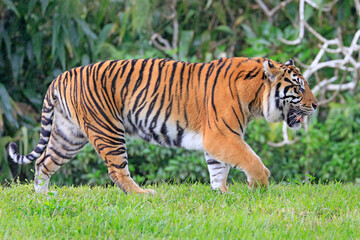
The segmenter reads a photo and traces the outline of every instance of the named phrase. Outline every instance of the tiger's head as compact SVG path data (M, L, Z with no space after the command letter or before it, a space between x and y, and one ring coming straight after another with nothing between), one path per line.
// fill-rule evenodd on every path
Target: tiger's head
M308 116L314 113L319 104L317 100L311 91L308 82L301 74L298 68L294 66L294 61L291 59L284 64L277 63L269 59L265 59L263 65L264 73L266 77L267 87L268 91L264 95L264 103L263 113L266 120L270 122L286 121L288 126L293 129L297 129L301 128L301 124L304 120L304 116Z

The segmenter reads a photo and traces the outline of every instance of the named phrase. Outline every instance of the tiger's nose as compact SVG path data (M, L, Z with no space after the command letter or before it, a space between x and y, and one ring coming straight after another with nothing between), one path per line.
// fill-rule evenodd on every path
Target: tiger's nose
M317 102L313 103L312 102L312 106L315 111L319 105L319 103Z

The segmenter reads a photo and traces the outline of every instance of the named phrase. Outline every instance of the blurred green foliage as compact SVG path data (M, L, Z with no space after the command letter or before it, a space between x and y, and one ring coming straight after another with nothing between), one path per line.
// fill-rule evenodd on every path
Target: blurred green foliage
M0 181L18 176L22 179L32 178L32 166L18 166L9 162L5 147L11 141L16 141L22 153L29 153L38 141L40 113L43 97L49 84L55 77L66 69L103 60L154 57L165 57L188 61L208 61L224 56L268 56L275 60L283 62L295 57L309 65L318 52L318 41L310 34L299 45L289 46L280 42L278 38L295 39L298 34L297 22L298 0L289 4L269 20L254 1L217 0L197 1L176 1L176 11L179 27L179 33L174 49L162 51L151 44L151 36L156 32L169 42L173 41L174 30L172 20L167 17L171 15L171 1L151 0L104 0L100 1L80 0L5 0L0 2ZM336 179L344 181L360 181L360 152L359 141L360 137L359 90L352 95L342 92L331 104L321 107L316 116L311 119L308 135L302 130L291 133L291 138L298 136L300 140L294 145L277 148L268 146L267 141L281 141L281 124L270 125L263 120L256 120L246 130L246 139L271 170L273 179L277 181L289 178L303 179L308 173L322 179ZM129 139L128 144L131 171L136 180L142 182L158 182L167 180L184 181L188 179L208 181L208 175L203 153L181 149L168 149L146 143L142 141ZM353 0L342 0L332 10L325 13L306 5L305 18L320 34L329 39L337 37L337 29L341 28L344 45L349 45L360 23ZM106 166L89 145L78 156L54 175L55 181L65 184L109 184ZM318 72L319 78L331 78L334 73L334 69L325 69ZM232 169L230 176L238 180L243 178L243 174ZM335 53L326 55L327 60L335 59L339 56ZM276 6L280 1L264 1L269 6ZM316 0L317 5L322 6L329 1ZM312 86L316 83L312 77L308 80Z

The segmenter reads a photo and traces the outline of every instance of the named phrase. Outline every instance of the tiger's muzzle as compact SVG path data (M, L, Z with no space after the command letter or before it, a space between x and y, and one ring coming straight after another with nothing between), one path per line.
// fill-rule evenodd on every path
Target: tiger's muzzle
M304 117L312 115L315 111L316 110L311 109L311 110L306 108L296 107L291 107L288 112L286 116L286 122L289 127L293 129L297 129L301 128L301 124L304 120Z

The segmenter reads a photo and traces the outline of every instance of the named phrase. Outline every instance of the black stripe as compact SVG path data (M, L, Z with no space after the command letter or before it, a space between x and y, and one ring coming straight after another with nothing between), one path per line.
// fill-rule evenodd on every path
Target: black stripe
M211 101L213 109L215 113L215 117L218 122L217 110L216 109L214 98L215 93L215 89L219 75L222 69L226 63L226 61L224 61L224 63L218 68L215 79L214 80L213 87L212 85L212 90Z
M69 108L66 102L66 97L65 99L66 93L67 84L69 72L66 72L61 75L61 78L58 82L58 88L59 94L62 94L63 98L61 98L65 101L59 101L62 107L62 110L68 113L69 112ZM77 67L76 69L78 69Z
M204 91L204 102L205 104L206 96L207 86L209 79L209 78L211 75L213 71L214 67L214 63L213 62L209 65L208 70L206 74L205 82Z
M109 165L118 169L122 169L125 168L128 163L129 162L125 161L119 165L115 164L114 164Z
M176 122L177 132L177 137L175 141L174 140L174 145L178 147L180 147L182 142L182 138L183 136L184 130L180 125L178 121Z
M280 105L279 90L281 85L281 83L279 83L276 85L275 96L275 100L276 106L277 108L282 110L282 107Z
M37 158L31 154L27 154L26 157L28 159L31 161L33 161Z
M163 71L163 67L164 69L165 64L167 61L166 59L162 59L164 60L159 61L158 66L158 75L155 85L154 90L152 94L152 97L158 90L161 82L161 78ZM151 66L151 70L152 72L152 68ZM152 65L154 62L153 60L153 62Z
M49 178L50 178L49 174L45 173L43 169L41 169L42 173L44 174ZM46 168L46 166L44 164L43 166ZM48 170L48 169L47 168L47 170ZM49 170L49 172L50 172L50 171Z
M230 59L230 63L226 69L225 73L224 78L226 78L228 71L232 65L232 59ZM232 71L232 73L233 73L233 72ZM230 77L231 79L231 76Z
M238 133L229 126L224 119L223 117L222 120L228 129L233 133L239 136L241 135Z
M51 125L52 123L52 119L51 118L49 119L44 116L43 116L41 120L41 124L44 126Z
M51 131L48 131L43 128L41 128L41 135L44 137L50 137Z
M69 142L65 139L64 139L59 135L53 134L52 137L54 141L61 145L62 150L70 151L72 152L81 150L87 143L89 141L85 141L81 144L82 143L75 145L74 145ZM59 141L58 137L62 138L66 143L70 144L70 146L66 145L60 141ZM75 146L76 146L75 148L71 148Z
M199 69L198 74L198 84L200 87L200 81L201 75L203 68L205 65L203 62Z
M230 75L229 77L228 84L229 89L232 97L234 100L234 97L231 84L232 83L231 80L232 76L234 72L234 70Z
M243 128L240 120L237 114L236 113L234 108L232 107L233 112L237 119L239 126L241 130L241 132L243 132Z
M173 67L169 82L169 94L168 99L170 100L172 93L173 92L171 92L174 79L175 72L177 67L178 62L175 61L173 64Z
M247 75L245 76L244 80L247 79L251 79L257 76L261 69L262 68L257 68L256 66L253 70L249 71ZM259 70L255 72L255 73L253 72L257 69Z
M50 160L56 165L61 166L65 164L66 163L60 163L55 160L52 156L50 156Z
M38 153L39 154L40 154L44 151L45 147L44 145L42 148L38 146L34 149L34 152Z
M127 74L125 82L123 86L122 87L120 94L122 102L125 102L125 99L127 95L128 91L128 86L132 78L131 78L134 71L134 68L138 60L139 59L134 59L132 60L131 61L131 67L128 73ZM122 106L121 112L124 112L122 111L124 107L125 106Z
M161 129L160 131L167 145L171 146L171 142L169 136L167 135L167 131L166 122L163 122L162 127L161 125Z
M149 87L150 81L152 77L153 68L155 60L153 59L149 70L149 74L147 83L145 87L140 91L136 97L134 104L132 108L132 112L136 112L135 111L138 106L138 104L144 92L146 92L141 103L139 104L141 105L143 104L146 98L148 89ZM142 109L144 107L143 105ZM133 92L134 94L134 91ZM153 93L154 95L154 92Z
M149 119L149 117L153 110L158 97L158 93L154 98L149 105L146 115L145 121L145 125L146 127Z
M250 102L248 106L248 107L250 113L251 111L252 106L258 97L258 95L261 89L264 85L264 83L261 83L260 87L258 88L255 94L255 96L253 100L251 101Z
M109 65L109 69L110 67L109 72L109 76L111 76L113 72L113 71L117 66L117 62L118 64L119 60L114 60L110 62ZM92 64L88 66L91 67L89 68L93 69L94 64Z
M64 159L71 159L72 157L65 155L61 153L56 149L52 147L49 148L55 153L55 154Z
M180 73L180 79L179 83L180 82L179 88L180 96L180 100L182 97L182 92L184 77L185 64L183 63L182 62L182 67Z
M210 165L221 164L221 163L213 159L209 159L211 160L206 160L207 165Z
M117 155L115 156L121 155L125 153L126 153L126 148L123 146L116 149L117 150L110 151L105 155Z
M143 78L144 70L146 66L149 59L144 59L142 63L141 69L139 71L139 76L135 83L135 85L133 89L132 94L134 94L137 89L138 89L142 82ZM154 61L154 59L152 62L153 65ZM151 74L150 72L149 74Z
M141 106L145 101L145 103L146 105L145 99L146 101L147 97L147 96L149 89L150 84L152 80L152 76L153 70L155 59L153 59L152 63L149 70L149 74L146 86L143 88L141 92L144 92L145 90L145 93L142 100L139 105Z

